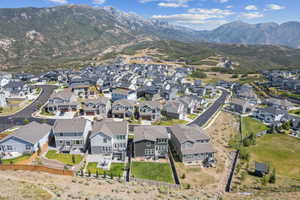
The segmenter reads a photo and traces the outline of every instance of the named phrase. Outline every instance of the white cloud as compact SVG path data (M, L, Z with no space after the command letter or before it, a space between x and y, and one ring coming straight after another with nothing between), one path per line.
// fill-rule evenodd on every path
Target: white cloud
M218 26L229 22L225 19L226 17L234 14L233 12L229 10L215 9L211 9L191 8L193 9L189 9L187 13L170 15L155 15L151 18L156 19L170 22L172 24L183 26L196 29L212 29L218 27Z
M185 4L177 3L166 3L162 2L158 4L158 6L163 7L180 8L178 7L189 7Z
M276 4L268 4L267 7L269 10L281 10L285 8L286 7Z
M157 2L159 3L157 5L161 7L170 7L174 8L183 7L188 7L188 2L193 1L191 0L139 0L140 3Z
M91 3L95 4L100 5L105 3L107 1L105 0L93 0L93 2Z
M247 19L252 19L264 17L264 15L262 13L258 12L251 12L247 13L243 13L242 16L243 17Z
M51 2L61 4L66 4L69 2L66 0L48 0Z
M245 7L245 10L258 10L258 8L254 5L249 5Z

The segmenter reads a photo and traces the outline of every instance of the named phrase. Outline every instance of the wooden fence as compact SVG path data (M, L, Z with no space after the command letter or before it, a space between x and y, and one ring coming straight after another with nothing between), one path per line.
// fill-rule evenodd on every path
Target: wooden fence
M132 177L130 177L130 182L134 181L138 183L146 183L146 184L158 186L158 187L163 186L176 189L180 189L181 187L180 185L176 184L169 183L165 182L155 181L153 180L143 179Z
M51 168L43 166L35 165L20 165L16 164L14 165L0 165L0 170L18 170L31 171L40 172L44 172L57 175L73 176L74 174L74 172L69 170L63 170Z

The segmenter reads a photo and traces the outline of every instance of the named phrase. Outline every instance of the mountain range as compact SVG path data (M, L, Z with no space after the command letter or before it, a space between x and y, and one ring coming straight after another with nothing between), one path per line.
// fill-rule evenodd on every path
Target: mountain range
M295 48L300 48L300 22L287 22L282 24L272 23L251 24L245 23L241 21L237 21L227 24L223 25L211 31L203 31L199 32L202 39L209 42L226 43L231 43L254 44L277 45L282 45Z
M50 65L57 65L63 63L79 61L86 59L90 59L102 53L109 48L132 43L136 44L141 41L148 40L154 41L165 40L171 40L189 43L201 43L205 42L224 43L263 44L268 44L283 45L296 48L300 47L300 22L290 22L279 25L274 23L270 23L253 25L244 23L239 21L224 25L212 31L198 31L169 24L170 23L154 20L149 20L135 14L127 13L118 10L111 7L93 7L82 5L65 5L62 6L46 8L0 8L0 69L31 68L46 68Z

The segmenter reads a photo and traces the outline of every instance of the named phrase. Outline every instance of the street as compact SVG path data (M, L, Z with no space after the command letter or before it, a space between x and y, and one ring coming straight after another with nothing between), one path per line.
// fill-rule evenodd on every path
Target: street
M37 119L32 117L32 114L37 111L40 107L41 106L45 104L52 93L57 87L58 86L46 85L40 85L42 86L37 86L41 88L42 88L42 92L40 96L31 104L22 110L12 115L8 116L0 117L0 132L18 125L23 125L25 119L32 121L45 122L50 124L54 123L54 120Z

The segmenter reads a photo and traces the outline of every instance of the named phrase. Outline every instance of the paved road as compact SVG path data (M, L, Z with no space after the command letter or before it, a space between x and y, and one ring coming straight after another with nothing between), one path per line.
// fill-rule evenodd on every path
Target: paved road
M189 124L187 125L189 126L196 125L202 127L209 121L218 110L221 106L223 106L225 102L227 97L229 96L229 92L226 90L222 89L222 93L221 97L220 97L215 101L213 105L211 105L208 109L192 122Z
M35 112L43 105L45 104L52 93L57 87L57 86L46 85L42 85L40 86L35 86L43 89L43 90L40 96L33 103L22 110L12 115L3 117L0 117L0 132L17 125L23 125L24 123L24 119L28 119L30 121L47 122L45 123L53 124L55 120L49 120L33 118L32 115Z

